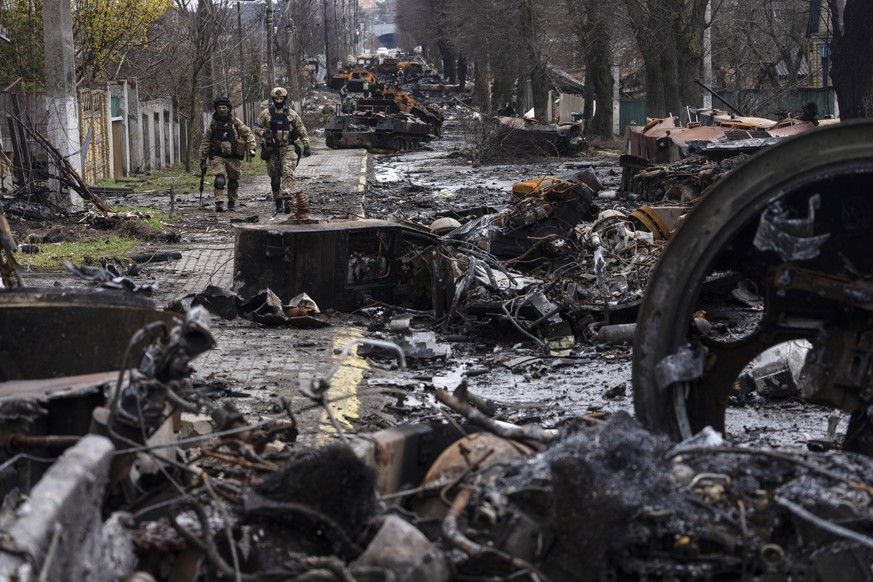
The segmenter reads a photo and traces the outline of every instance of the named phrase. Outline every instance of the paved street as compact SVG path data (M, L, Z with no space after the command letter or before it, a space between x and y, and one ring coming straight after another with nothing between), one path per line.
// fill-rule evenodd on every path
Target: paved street
M300 384L325 375L332 369L337 354L351 339L362 336L362 328L350 324L353 318L345 314L332 315L330 327L319 329L272 328L241 319L230 321L212 317L212 329L219 347L200 356L193 362L197 375L210 382L224 382L228 389L248 395L231 399L254 422L261 414L274 414L274 405L280 395L290 399L292 410L298 411L310 403L297 389ZM231 289L233 285L234 245L232 220L257 218L257 224L285 223L291 217L283 214L275 216L268 175L251 175L251 166L244 164L240 190L240 203L235 212L215 213L210 189L204 192L204 208L199 208L199 192L177 192L175 203L176 218L168 224L168 230L179 232L182 240L177 243L144 243L134 252L177 251L183 256L180 260L142 265L142 274L136 277L137 283L158 285L153 298L160 309L177 299L200 292L210 285ZM310 194L311 218L324 221L355 219L364 215L361 202L368 168L368 154L363 150L330 150L316 137L312 156L303 160L297 170L297 188ZM336 404L335 412L340 419L352 421L367 409L366 398L357 394L357 385L366 371L366 362L352 356L333 379L332 396L344 392L347 398ZM320 409L300 414L301 441L313 443L323 439L325 432L317 428L328 419ZM170 210L170 196L165 192L134 195L107 201L114 205L153 207ZM28 286L85 286L85 282L66 274L24 274Z

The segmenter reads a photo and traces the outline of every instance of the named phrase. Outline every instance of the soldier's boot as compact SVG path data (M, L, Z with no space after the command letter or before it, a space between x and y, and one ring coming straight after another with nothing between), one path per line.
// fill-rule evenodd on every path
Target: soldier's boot
M215 211L221 213L219 212L224 212L224 207L223 202L216 202L215 205Z
M238 179L233 178L228 181L228 196L227 207L228 211L233 211L235 207L238 196L237 192L239 184Z
M284 200L280 198L276 198L275 200L276 212L277 214L283 212L284 212Z
M292 212L293 208L293 201L289 198L285 198L284 201L284 212L285 214L289 214Z

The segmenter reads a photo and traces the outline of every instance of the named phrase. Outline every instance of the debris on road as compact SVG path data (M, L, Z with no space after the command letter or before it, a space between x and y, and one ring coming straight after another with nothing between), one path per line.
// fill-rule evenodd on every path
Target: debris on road
M687 239L718 172L735 170L726 162L684 159L685 166L653 167L648 160L625 158L637 171L635 189L608 190L619 181L622 167L560 163L543 170L525 165L506 188L482 182L466 191L407 184L396 193L401 219L236 224L232 290L211 285L174 302L175 312L121 326L102 313L120 300L143 300L108 267L70 267L79 277L111 289L89 289L80 305L59 307L80 318L66 331L51 317L52 330L0 337L0 495L0 575L25 580L54 579L289 580L634 579L855 579L870 575L870 460L856 455L740 446L706 425L674 441L616 409L575 403L586 389L612 404L627 400L628 384L617 377L596 386L583 381L604 358L629 361L633 339L653 323L633 323L669 248ZM694 382L718 365L699 349L767 317L775 296L815 288L819 302L840 291L863 310L863 292L840 278L818 279L806 271L701 275L701 292L713 298L705 310L684 304L665 325L679 325L680 350L665 340L644 345L668 352L652 364L651 407L637 417L646 425L673 422L682 391L665 400L666 387ZM196 376L195 359L235 356L222 348L207 313L277 352L300 350L299 366L320 357L333 363L329 371L293 384L302 399L261 384L255 373L245 387ZM789 208L764 204L747 248L787 261L817 241L814 216L830 216L804 198ZM774 363L759 361L738 384L766 399L795 398L804 384L797 365L823 353L804 349ZM25 361L44 372L60 351L39 341L62 335L80 348L95 349L85 331L104 331L98 363L109 366L51 372L52 378L15 376ZM412 422L377 424L337 408L367 389L385 395L384 411ZM357 317L327 348L304 335L335 326L338 311ZM484 389L497 373L517 399L508 404ZM0 318L34 317L37 305L0 307ZM691 278L658 287L668 298L681 297ZM864 266L862 252L849 243L837 255ZM271 412L235 406L252 392ZM529 393L534 382L553 392L547 400ZM324 415L312 426L299 421L308 410ZM551 384L560 370L570 371L571 384ZM456 194L467 204L446 210L444 201ZM29 294L2 289L0 301ZM846 186L863 186L863 175L840 184ZM746 255L730 246L734 266ZM720 396L744 396L731 385ZM278 332L293 325L294 341ZM762 293L763 283L777 285L773 293ZM789 393L766 393L777 384ZM808 437L823 450L835 447Z

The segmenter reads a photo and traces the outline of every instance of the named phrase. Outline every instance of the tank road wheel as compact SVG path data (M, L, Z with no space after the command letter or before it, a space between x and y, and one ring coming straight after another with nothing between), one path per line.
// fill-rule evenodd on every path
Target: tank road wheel
M873 385L873 226L873 123L866 121L819 128L761 152L714 186L700 201L670 241L650 281L639 312L634 342L632 370L635 414L646 427L676 439L687 438L708 425L723 432L728 397L739 374L750 361L769 347L794 339L810 340L817 365L805 364L813 380L803 389L806 400L852 410L866 410ZM732 285L746 279L765 302L756 321L748 322L748 309L739 314L725 300L725 293L711 293L712 284L730 279ZM706 334L691 322L696 310L705 310L713 326Z

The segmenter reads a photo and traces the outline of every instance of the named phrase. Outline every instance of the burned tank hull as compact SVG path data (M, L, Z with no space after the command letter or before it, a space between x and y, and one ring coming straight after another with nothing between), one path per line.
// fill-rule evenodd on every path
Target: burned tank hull
M423 143L439 137L442 120L442 114L437 110L429 106L416 104L404 94L400 95L382 90L383 97L363 99L356 102L345 113L330 119L325 128L326 145L332 149L349 148L361 148L400 151L416 149Z
M356 113L334 117L329 120L325 128L326 145L332 149L353 148L382 149L401 151L416 149L421 143L429 141L437 137L431 125L420 120L403 114L383 115L383 114Z

